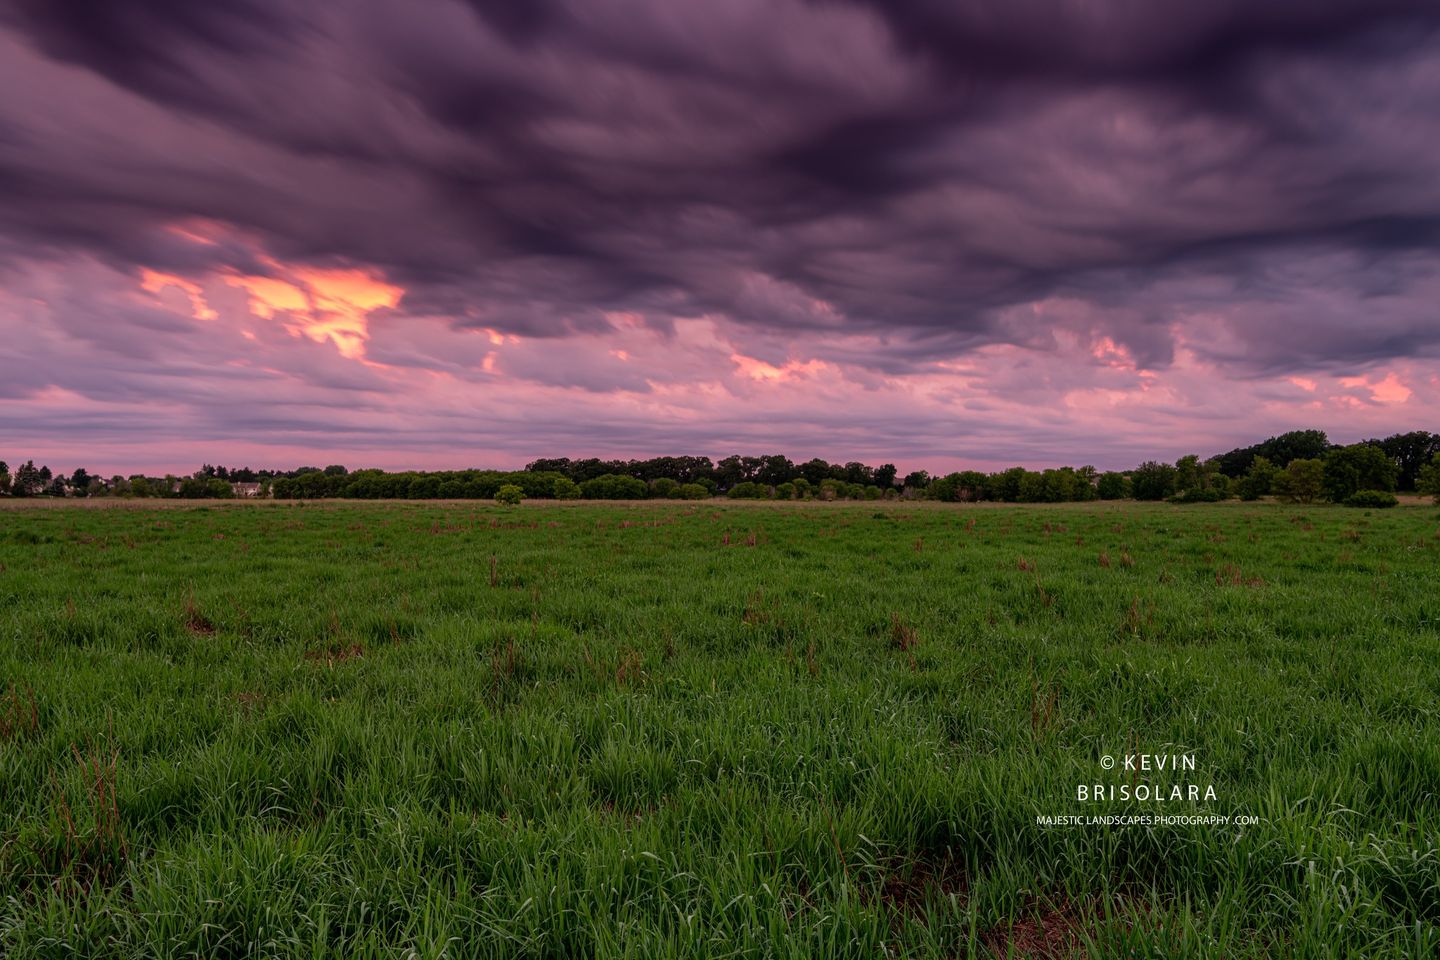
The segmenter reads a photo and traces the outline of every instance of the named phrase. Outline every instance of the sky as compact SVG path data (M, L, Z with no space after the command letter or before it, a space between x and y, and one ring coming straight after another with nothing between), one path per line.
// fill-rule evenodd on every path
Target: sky
M938 470L1089 463L1104 468L1227 450L1290 429L1318 427L1340 441L1440 426L1440 10L1433 0L580 0L334 0L320 5L277 0L12 0L0 5L0 458L105 473L191 471L202 462L281 468L332 463L390 468L517 467L536 457L780 454Z

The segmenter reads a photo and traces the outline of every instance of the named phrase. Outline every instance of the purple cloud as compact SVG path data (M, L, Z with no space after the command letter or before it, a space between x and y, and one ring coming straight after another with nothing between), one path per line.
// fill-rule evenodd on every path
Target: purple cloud
M275 450L397 451L388 462L448 462L458 444L500 463L546 453L729 452L726 445L933 462L981 457L1122 464L1132 456L1229 447L1267 429L1316 424L1338 433L1434 426L1440 184L1430 159L1440 142L1440 8L1418 0L1217 3L1027 0L1013 4L760 0L678 6L646 0L524 3L356 0L314 7L260 0L220 5L22 0L0 13L0 165L1 434L10 445L80 451L142 440L178 465L228 442Z

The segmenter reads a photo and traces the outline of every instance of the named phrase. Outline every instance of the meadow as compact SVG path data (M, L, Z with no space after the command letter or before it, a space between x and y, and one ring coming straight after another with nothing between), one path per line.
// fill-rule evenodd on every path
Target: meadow
M0 509L0 955L29 957L1428 957L1440 955L1440 513L1416 501L1385 512L1273 503L1052 505L639 503L635 504L293 503ZM1213 787L1214 799L1077 799L1078 785L1146 784ZM1134 755L1192 757L1194 770L1141 773L1122 769ZM1067 817L1155 817L1150 823L1044 820Z

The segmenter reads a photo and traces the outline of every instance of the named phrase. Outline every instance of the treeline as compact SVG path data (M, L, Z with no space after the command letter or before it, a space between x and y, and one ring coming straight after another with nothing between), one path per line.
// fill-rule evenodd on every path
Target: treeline
M79 467L70 474L54 472L46 465L36 466L32 459L17 467L12 474L8 464L0 459L0 495L16 496L162 498L194 499L268 496L273 479L322 471L314 467L304 467L288 472L206 465L189 476L116 475L106 478ZM331 466L324 470L345 473L344 466Z
M831 500L930 499L952 502L990 501L1028 503L1131 499L1155 501L1200 502L1273 496L1298 502L1325 500L1375 506L1393 502L1394 491L1420 491L1440 497L1440 435L1416 431L1344 446L1331 443L1323 430L1291 432L1205 459L1193 454L1172 463L1148 461L1130 470L1101 472L1090 466L1032 470L1016 467L996 472L960 471L934 477L922 469L899 478L894 464L831 463L819 458L797 463L784 456L662 457L643 460L540 459L517 471L480 470L387 472L376 469L350 471L342 465L276 471L206 465L189 477L96 477L79 468L67 477L27 462L13 474L0 460L0 493L18 496L229 497L271 496L284 499L594 499L598 500L701 499L721 495L736 499L814 499Z
M1419 431L1343 446L1331 443L1323 430L1295 431L1206 459L1191 454L1173 463L1145 462L1128 471L1101 472L1092 466L1032 470L1016 467L996 472L962 471L934 477L922 470L900 477L894 464L833 463L817 458L798 463L783 455L731 456L715 462L706 457L661 457L642 460L619 460L554 458L534 460L521 471L461 471L390 473L374 470L349 473L334 467L271 480L272 495L285 498L428 499L491 499L510 486L526 499L700 499L721 495L734 499L811 499L834 500L930 499L953 502L985 501L1030 503L1128 499L1182 502L1202 502L1275 496L1304 503L1320 499L1347 502L1364 492L1363 502L1378 506L1375 495L1418 489L1440 494L1440 435Z

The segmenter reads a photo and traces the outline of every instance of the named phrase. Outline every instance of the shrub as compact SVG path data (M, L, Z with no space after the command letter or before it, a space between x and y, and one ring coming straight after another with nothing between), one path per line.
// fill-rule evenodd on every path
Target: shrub
M745 481L735 485L728 491L727 496L733 499L767 499L769 495L769 488L761 484Z
M643 499L647 496L648 487L642 480L626 475L606 474L584 482L581 486L582 495L587 499L614 500Z
M796 493L796 487L794 483L790 482L784 482L776 486L775 491L776 498L786 500L790 500L795 499Z
M507 484L500 487L495 496L497 504L513 506L521 503L524 498L524 492L521 487L513 484Z
M1346 498L1343 502L1344 506L1364 508L1377 508L1381 509L1394 507L1398 505L1398 499L1392 492L1366 489L1357 491Z
M1168 498L1168 502L1181 504L1210 502L1219 502L1228 498L1227 493L1221 490L1192 487Z
M705 486L699 483L688 483L680 486L678 489L679 496L684 499L691 500L701 500L708 499L712 492Z
M552 491L554 498L567 500L580 498L582 494L580 486L570 479L565 477L561 477L554 480Z
M655 498L671 498L677 496L676 492L680 485L675 479L661 477L650 482L650 495Z

